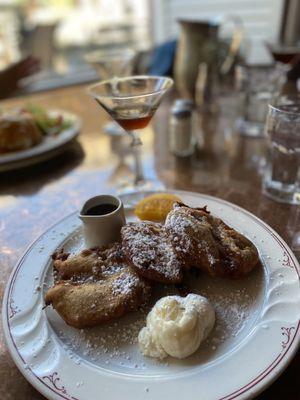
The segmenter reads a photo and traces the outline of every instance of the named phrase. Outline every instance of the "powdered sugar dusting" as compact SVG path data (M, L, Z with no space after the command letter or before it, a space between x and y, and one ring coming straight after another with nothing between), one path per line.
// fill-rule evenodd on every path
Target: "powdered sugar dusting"
M145 270L154 270L167 278L172 279L179 276L181 267L170 240L168 237L164 227L158 224L143 222L133 224L129 224L122 229L122 236L128 257L137 268Z
M114 367L123 368L134 368L139 370L146 368L146 364L137 360L138 349L137 344L137 339L139 331L144 325L147 312L144 308L136 312L128 315L116 321L90 329L85 329L77 330L68 326L61 329L58 333L65 346L65 350L69 353L70 357L79 363L83 360L87 360L97 365L110 369Z
M185 207L175 207L168 215L166 219L165 226L167 231L172 238L174 244L178 255L184 254L184 258L187 264L196 265L200 262L208 263L212 269L218 260L218 253L217 246L215 245L207 215L197 211L196 217L193 213L193 210Z
M112 282L112 290L114 294L130 294L134 289L140 283L140 279L133 275L122 275L116 279Z

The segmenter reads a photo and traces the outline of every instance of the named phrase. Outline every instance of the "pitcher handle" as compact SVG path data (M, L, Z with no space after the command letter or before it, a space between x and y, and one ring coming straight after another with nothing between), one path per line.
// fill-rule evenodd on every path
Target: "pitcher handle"
M236 56L240 48L241 42L245 35L244 25L242 20L239 16L233 15L227 15L223 17L222 16L221 25L228 21L232 21L234 23L234 27L228 53L225 59L222 63L220 69L220 73L223 75L227 74L230 70L234 62Z

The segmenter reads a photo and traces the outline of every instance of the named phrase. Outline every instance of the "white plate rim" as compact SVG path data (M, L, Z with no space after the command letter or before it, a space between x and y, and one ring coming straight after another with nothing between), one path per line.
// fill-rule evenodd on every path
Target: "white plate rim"
M58 115L62 115L63 117L72 121L72 125L60 132L60 134L54 137L50 137L46 138L47 142L43 141L39 144L28 149L18 151L0 155L0 171L3 171L20 168L24 165L31 165L48 156L50 157L54 155L63 147L78 136L82 126L82 121L80 117L73 113L60 109L52 109L47 111L52 116Z
M43 235L52 230L56 226L77 214L77 212L73 212L52 225L30 244L14 268L7 283L3 300L2 313L4 336L8 349L13 359L20 371L29 382L41 393L49 399L53 399L80 400L69 394L64 386L58 387L52 382L53 388L45 383L45 382L32 372L30 368L26 369L23 367L25 362L18 350L11 333L9 325L9 310L11 306L9 303L9 298L13 285L23 261ZM217 400L249 399L256 396L268 387L282 373L294 356L300 344L300 319L296 326L282 334L283 338L282 344L285 344L278 356L256 377L247 384L231 393L221 397ZM165 192L181 195L188 195L197 197L201 200L206 198L230 206L232 209L247 215L265 229L278 243L284 251L284 256L287 256L286 260L281 260L288 266L295 270L299 281L300 273L300 267L298 262L292 251L283 239L267 224L259 218L243 208L232 203L217 197L195 192L178 190L171 190L167 189ZM144 192L144 194L149 194L154 192Z

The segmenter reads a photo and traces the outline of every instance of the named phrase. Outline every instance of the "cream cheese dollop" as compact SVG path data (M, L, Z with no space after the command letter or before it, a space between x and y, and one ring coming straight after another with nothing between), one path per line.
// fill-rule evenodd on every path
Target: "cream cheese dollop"
M194 353L198 348L203 340L207 338L213 327L215 322L215 313L213 308L209 301L205 297L195 294L190 294L186 297L174 296L166 296L157 301L157 302L147 316L146 327L142 328L138 336L138 340L140 351L146 356L162 359L169 355L181 359L185 358Z

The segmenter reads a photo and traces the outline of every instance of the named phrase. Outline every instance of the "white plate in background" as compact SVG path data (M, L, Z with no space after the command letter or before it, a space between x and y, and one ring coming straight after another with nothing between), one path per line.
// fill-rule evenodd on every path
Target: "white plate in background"
M74 114L61 110L51 110L47 112L52 116L60 115L65 119L72 122L69 128L63 130L57 135L49 135L44 137L41 143L29 149L5 153L0 155L0 172L2 172L22 168L26 166L33 165L37 163L51 158L57 155L62 151L63 151L67 144L77 137L81 129L82 124L80 118Z

